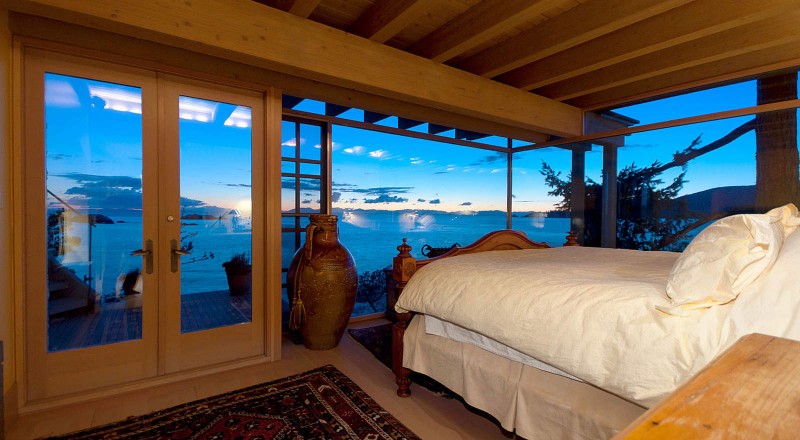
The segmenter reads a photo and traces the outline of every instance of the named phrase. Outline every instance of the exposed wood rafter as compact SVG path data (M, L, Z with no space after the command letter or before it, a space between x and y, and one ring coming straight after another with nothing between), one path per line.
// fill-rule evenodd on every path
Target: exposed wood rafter
M687 3L691 0L605 0L587 2L569 11L530 29L495 46L473 56L459 63L458 67L485 77L493 77L565 50Z
M791 11L798 6L784 0L762 0L758 2L732 2L728 0L697 0L690 3L567 50L499 76L497 80L519 88L530 90L568 79L661 50Z
M423 14L434 3L427 0L378 0L351 26L350 31L355 34L380 43L386 42Z
M571 79L537 89L540 94L562 101L648 79L710 63L724 60L748 53L754 53L780 45L800 41L800 10L711 35L707 37L678 45Z
M143 2L135 0L117 0L113 2L75 2L71 0L19 0L12 3L11 9L177 47L306 79L412 104L530 131L562 136L579 135L582 131L581 109L560 103L403 52L248 0L230 0L223 2Z
M570 100L571 104L590 110L609 108L646 100L656 97L685 92L715 84L721 84L738 81L784 70L797 70L800 65L800 45L796 41L762 50L748 53L719 61L681 70L589 94Z
M479 3L413 45L408 51L438 62L445 62L499 35L510 27L515 27L559 4L562 0L487 0Z

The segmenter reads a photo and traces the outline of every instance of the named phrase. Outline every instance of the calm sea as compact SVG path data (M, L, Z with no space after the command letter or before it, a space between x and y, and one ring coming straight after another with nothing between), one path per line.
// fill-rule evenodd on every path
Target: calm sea
M437 213L420 214L396 211L343 212L340 216L340 240L353 255L359 273L376 270L389 266L403 238L407 238L414 257L424 258L419 251L426 244L436 247L448 247L455 243L466 246L490 231L506 228L505 214L495 212L471 214ZM120 276L137 269L141 269L142 258L130 256L130 252L141 247L142 225L139 218L115 217L116 224L98 224L92 230L91 261L88 252L89 235L87 224L78 222L71 224L72 245L64 256L58 257L64 265L74 270L79 279L88 274L90 264L92 269L93 287L104 295L114 295L118 289ZM222 264L235 253L251 251L251 233L235 230L229 222L212 220L189 220L182 227L183 243L192 242L192 256L182 257L181 271L182 293L189 294L206 291L227 289L227 283ZM525 231L532 240L545 242L553 246L563 245L569 226L569 218L514 217L513 228ZM284 267L288 266L295 251L293 242L286 240L292 234L284 234L282 258Z

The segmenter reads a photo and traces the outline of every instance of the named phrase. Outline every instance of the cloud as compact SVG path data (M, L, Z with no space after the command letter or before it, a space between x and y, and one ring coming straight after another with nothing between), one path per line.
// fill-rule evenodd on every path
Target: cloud
M346 148L342 151L345 153L359 155L363 154L366 149L365 147L358 145L352 147Z
M429 201L430 204L439 204L441 203L440 199L434 199Z
M469 165L470 166L480 166L484 164L489 164L497 162L501 162L503 163L507 162L508 158L507 154L498 152L493 154L486 156L476 162Z
M417 202L423 203L427 201L426 200L421 198L420 198L416 200L418 201Z
M459 205L460 206L471 206L472 204L472 202L467 202L469 201L465 202L464 202Z
M448 172L446 171L439 171L437 172L433 173L435 174L448 174Z
M59 175L57 176L76 181L81 187L90 188L106 188L110 187L127 188L135 190L141 190L141 178L138 178L130 176L114 176L96 175L77 173L69 173Z
M129 176L111 176L74 173L56 175L73 181L77 184L65 190L61 198L80 209L89 209L103 211L109 214L132 211L139 212L142 208L141 178ZM180 197L180 206L182 210L190 209L201 210L207 213L217 213L226 209L208 205L204 201L185 197Z
M232 187L240 187L251 188L252 186L251 184L235 183L226 183L225 186Z
M357 185L346 183L344 183L332 182L332 189L337 190L345 191L349 191L357 188Z
M503 172L507 170L506 169L498 168L495 168L490 171L490 173L494 174L493 173Z
M281 145L284 146L294 147L297 146L297 141L295 138L291 138L287 140L282 142ZM305 144L305 140L304 138L300 138L300 144L301 146Z
M418 165L425 163L425 161L418 157L411 157L410 160L411 164Z
M381 149L377 150L376 150L369 152L369 156L374 158L378 158L379 159L384 157L389 153L385 150Z
M48 154L47 157L48 160L62 160L67 159L73 157L72 155L59 153L57 154Z
M392 196L387 194L382 194L374 199L364 199L364 203L374 204L377 203L398 203L407 202L409 199L396 196Z
M334 203L339 202L339 201L341 197L341 192L339 192L334 191L331 195L331 201Z
M310 204L312 202L311 199L303 199L301 202L301 204Z
M342 143L333 141L331 143L331 147L332 151L338 151L342 149L343 145Z
M408 193L415 187L372 187L374 188L352 189L346 190L350 192L361 193L369 195L381 195L404 194Z
M316 179L300 179L300 190L311 191L321 191L321 186L320 181ZM281 188L295 190L295 179L291 178L282 178Z

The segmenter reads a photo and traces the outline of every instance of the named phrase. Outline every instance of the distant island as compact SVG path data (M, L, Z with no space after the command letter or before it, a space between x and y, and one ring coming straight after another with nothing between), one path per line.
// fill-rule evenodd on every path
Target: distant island
M183 220L216 220L220 217L219 216L204 214L188 214L186 215L181 216L182 221Z

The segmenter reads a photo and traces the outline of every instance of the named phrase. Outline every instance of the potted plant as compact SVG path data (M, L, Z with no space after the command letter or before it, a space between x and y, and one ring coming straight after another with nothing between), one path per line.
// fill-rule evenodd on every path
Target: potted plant
M231 295L238 296L252 293L252 276L251 278L252 266L250 261L250 257L246 252L242 252L233 255L230 260L222 264L225 270L230 293Z

